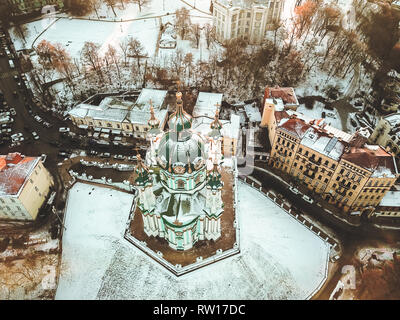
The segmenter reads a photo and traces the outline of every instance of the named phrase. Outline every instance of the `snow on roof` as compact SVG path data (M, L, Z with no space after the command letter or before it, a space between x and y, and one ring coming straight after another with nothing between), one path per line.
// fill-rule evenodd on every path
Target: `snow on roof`
M154 109L155 115L161 122L167 115L167 109L161 109L163 105L167 92L166 90L160 90L143 88L136 102L124 100L124 96L108 96L103 99L98 106L84 103L78 105L68 112L71 116L76 117L83 118L87 116L96 120L100 120L120 122L127 120L135 124L147 124L147 122L150 118L150 99Z
M248 117L250 122L261 122L261 114L258 108L254 106L256 105L254 103L252 104L248 104L244 106L245 111Z
M400 207L400 191L388 191L382 199L379 205L379 206L394 207Z
M266 87L264 95L265 100L266 99L268 98L273 99L281 99L285 105L299 105L294 89L291 87Z
M283 111L284 109L284 104L282 99L280 98L267 98L266 100L265 98L265 103L272 104L275 106L275 111Z
M214 117L215 114L217 109L217 104L221 106L223 95L222 93L218 93L200 92L193 110L193 117L202 116Z
M302 140L301 139L301 144L310 148L330 158L335 160L339 160L345 148L344 142L339 141L337 137L332 137L319 131L319 130L311 126L307 131Z
M270 2L270 0L215 0L215 2L216 2L223 5L227 7L231 7L250 8L253 6L264 6L269 4Z
M393 113L395 114L391 114L384 117L385 120L389 123L391 127L400 126L400 113Z
M228 137L233 139L237 139L239 138L240 126L240 116L239 116L235 114L231 114L231 118L230 122L225 123L223 122L222 121L223 125L221 132L224 137Z
M27 157L23 156L18 153L13 153L6 155L0 155L0 159L2 166L0 173L0 196L13 196L17 195L31 174L32 171L40 160L40 157Z
M393 156L387 152L380 146L372 146L366 145L365 147L359 148L352 147L349 152L343 154L342 159L346 160L355 164L372 172L371 178L395 178L397 173L397 172Z

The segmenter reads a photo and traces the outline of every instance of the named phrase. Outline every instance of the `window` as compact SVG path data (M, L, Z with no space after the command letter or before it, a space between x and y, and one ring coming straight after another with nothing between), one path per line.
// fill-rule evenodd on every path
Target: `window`
M185 181L180 179L181 180L178 180L177 184L179 189L184 189L185 187Z

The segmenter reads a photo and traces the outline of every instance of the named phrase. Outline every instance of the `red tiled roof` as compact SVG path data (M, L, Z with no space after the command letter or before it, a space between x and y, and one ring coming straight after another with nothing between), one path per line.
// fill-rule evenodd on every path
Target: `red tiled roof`
M279 127L284 129L289 132L296 134L299 138L303 137L305 133L311 126L304 121L304 120L297 118L290 118L281 125Z
M281 98L285 105L286 104L296 104L298 103L294 89L291 87L266 87L264 97L264 101L268 98Z
M15 154L0 155L0 195L16 195L24 184L26 180L37 163L38 157L26 157L22 156L18 153L13 153Z
M276 122L279 126L280 121L283 119L288 118L290 117L288 113L285 111L275 111L275 116Z
M397 173L396 172L393 157L390 153L386 152L382 147L378 146L374 146L372 147L365 147L359 148L351 147L350 152L342 154L342 159L346 160L355 164L363 168L374 171L379 168L385 168L389 170L393 174Z

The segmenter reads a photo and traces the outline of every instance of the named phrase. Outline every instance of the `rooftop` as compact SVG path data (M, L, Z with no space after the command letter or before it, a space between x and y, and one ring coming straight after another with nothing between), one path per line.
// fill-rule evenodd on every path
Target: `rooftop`
M12 196L17 195L31 174L32 171L36 165L39 161L40 157L26 157L18 153L11 153L7 155L0 155L0 196Z
M267 8L270 1L271 0L217 0L215 1L227 7L231 7L250 8L253 6L261 5L263 6L267 5Z
M118 122L127 121L133 123L146 125L150 117L150 99L154 109L155 115L157 119L161 120L165 118L168 112L167 108L163 108L164 101L167 94L167 90L160 90L144 88L135 102L128 100L128 97L123 95L119 96L110 96L106 97L97 105L82 103L73 108L69 113L72 116L81 118L88 117L92 118L95 120L106 120Z
M298 105L299 103L296 96L294 89L291 87L266 87L264 95L264 99L269 98L276 99L280 98L286 106L287 105Z
M372 178L378 178L385 177L392 178L396 177L397 171L393 156L387 152L380 146L365 145L364 147L358 148L352 147L349 152L343 154L342 159L346 160L355 164L370 171L373 171Z
M399 202L400 196L400 191L390 191L386 193L386 194L382 199L379 205L379 206L394 207L400 207L400 200Z
M223 95L222 93L218 93L200 92L193 110L193 117L201 116L205 116L209 117L214 118L215 114L217 110L217 103L220 108L222 101Z

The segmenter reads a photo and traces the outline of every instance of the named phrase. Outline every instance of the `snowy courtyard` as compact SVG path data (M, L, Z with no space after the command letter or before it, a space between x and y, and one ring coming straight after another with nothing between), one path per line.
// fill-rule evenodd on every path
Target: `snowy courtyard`
M329 249L327 244L290 216L259 192L242 183L238 185L239 204L238 208L241 230L241 253L235 256L177 278L168 271L125 240L123 235L133 199L132 195L105 188L78 183L69 192L65 223L67 229L64 234L61 274L56 299L306 299L321 283L324 279Z

